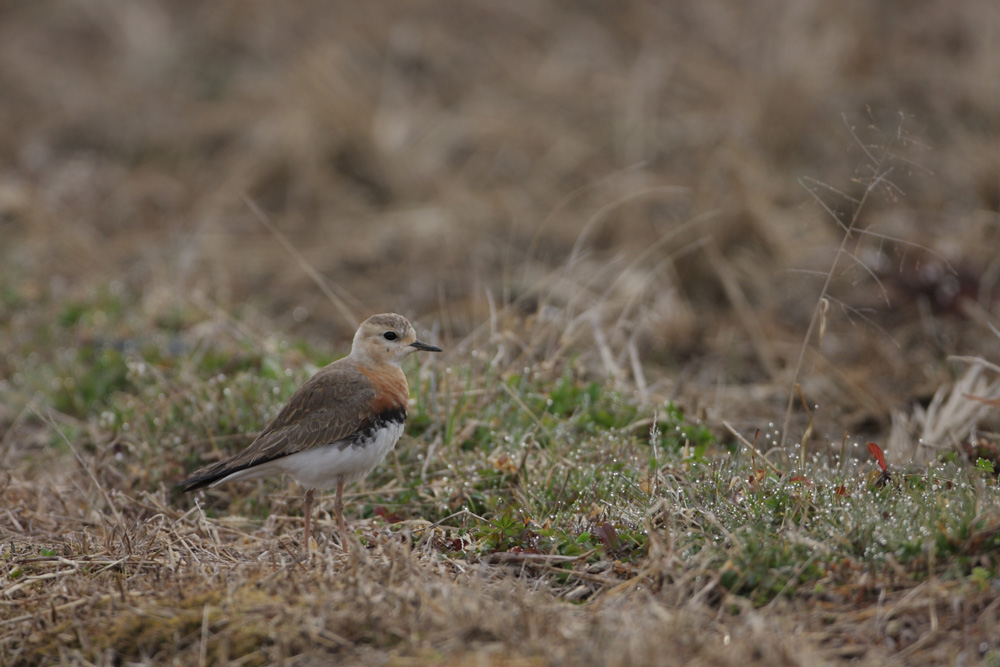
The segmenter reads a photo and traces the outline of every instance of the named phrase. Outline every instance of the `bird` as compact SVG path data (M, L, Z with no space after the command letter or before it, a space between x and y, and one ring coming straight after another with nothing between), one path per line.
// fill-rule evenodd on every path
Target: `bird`
M304 546L307 553L310 547L312 506L316 490L336 487L335 514L342 545L346 545L347 528L343 515L343 491L345 484L365 478L394 447L404 430L409 396L408 384L400 363L416 351L441 352L439 347L417 340L414 328L406 318L394 313L372 315L360 325L354 337L350 354L320 369L295 392L279 412L244 450L228 458L197 470L179 485L185 492L236 481L285 473L307 489L304 500Z

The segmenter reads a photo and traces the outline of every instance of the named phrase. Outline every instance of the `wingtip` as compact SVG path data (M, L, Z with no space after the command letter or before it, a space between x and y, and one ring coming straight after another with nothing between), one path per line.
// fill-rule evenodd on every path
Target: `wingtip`
M201 484L197 478L189 478L180 482L175 485L175 489L181 492L190 492L206 486L208 484Z
M200 475L195 475L183 480L176 485L176 488L183 492L189 492L210 486L214 482L221 476L217 474L202 474Z

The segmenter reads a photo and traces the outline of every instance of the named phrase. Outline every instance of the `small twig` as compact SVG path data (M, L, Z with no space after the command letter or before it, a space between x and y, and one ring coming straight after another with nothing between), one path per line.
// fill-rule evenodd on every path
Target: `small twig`
M740 280L713 239L708 239L703 248L708 263L718 279L729 302L738 316L760 362L766 373L775 379L779 370L775 354L758 316L757 309L753 307L740 284Z
M419 529L424 533L416 546L420 547L429 539L432 534L432 530L442 525L446 522L454 518L461 516L470 516L484 523L488 523L486 519L470 511L466 508L463 509L426 526Z
M802 393L801 385L797 384L795 386L801 404L808 417L808 424L803 434L802 438L800 454L800 474L805 474L808 446L809 440L811 436L814 425L814 419L812 411L809 407Z
M574 562L584 560L595 553L595 550L591 550L585 553L575 556L564 555L520 552L497 552L493 553L487 558L487 562L500 564L503 563L515 563L528 562L540 564Z
M780 475L780 472L777 467L773 464L758 450L754 444L749 441L728 422L723 420L723 424L731 434L736 437L756 455L760 457L764 464L771 468L772 472Z
M627 350L634 380L638 394L639 403L642 405L648 404L648 388L635 340L635 334L629 340L627 344Z
M524 402L516 392L504 382L498 384L518 406L530 417L537 427L543 426L542 425L541 421Z
M359 321L343 299L332 290L328 282L304 257L294 246L274 225L268 217L249 196L243 195L244 202L258 219L278 241L282 246L296 261L309 278L313 281L336 308L344 319L354 328L358 327Z
M199 653L199 665L202 667L207 664L209 631L210 621L210 612L211 608L210 604L206 603L203 608Z
M617 379L619 373L619 369L615 362L609 346L600 325L599 317L596 310L590 310L590 322L593 334L594 342L598 349L605 371L606 377L613 380Z
M123 526L122 518L103 485L100 483L75 446L57 425L49 413L43 414L32 406L32 411L52 428L69 447L72 451L76 459L103 497L110 510L114 516L117 524ZM88 503L99 515L104 516L93 504L88 497Z

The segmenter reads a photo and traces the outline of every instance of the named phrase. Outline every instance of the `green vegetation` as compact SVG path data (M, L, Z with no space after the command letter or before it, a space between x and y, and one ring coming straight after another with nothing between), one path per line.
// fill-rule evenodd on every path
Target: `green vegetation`
M512 372L454 358L460 365L408 367L417 401L410 433L390 459L364 482L349 509L362 542L373 546L395 531L418 544L428 540L446 557L475 563L505 553L515 560L559 555L557 585L595 565L631 574L650 557L651 539L668 542L681 561L718 578L720 588L761 605L780 597L863 595L882 589L904 588L937 576L979 587L1000 577L1000 493L991 463L981 458L971 466L954 461L896 473L893 484L879 484L877 463L865 454L813 456L803 468L785 469L744 444L718 440L705 425L690 421L674 402L643 406L618 389L577 376L572 365L551 375ZM143 345L121 344L61 355L20 372L14 390L33 391L35 412L51 414L63 432L59 438L104 460L98 481L129 497L169 492L169 503L184 509L196 500L170 489L189 470L240 449L316 366L306 364L309 348L280 342L261 346L227 337L190 342L176 322L145 333ZM211 490L200 502L217 518L240 516L252 532L271 532L272 496L289 485L282 479ZM82 337L110 340L112 332L131 329L124 312L99 301L74 303L72 323L65 323L53 342L64 350Z

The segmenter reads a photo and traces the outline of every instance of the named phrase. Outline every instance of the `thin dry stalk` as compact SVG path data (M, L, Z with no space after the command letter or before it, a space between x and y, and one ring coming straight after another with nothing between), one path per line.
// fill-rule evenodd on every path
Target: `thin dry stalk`
M317 286L340 313L344 320L355 330L358 326L360 321L343 298L334 292L329 283L305 258L294 246L274 225L268 216L247 196L243 196L244 202L257 218L278 241L304 272ZM343 290L338 286L334 285L339 290ZM345 297L350 295L345 292Z
M784 449L791 425L792 411L796 395L795 388L799 382L799 377L810 341L825 309L830 288L842 255L848 254L847 245L852 239L862 211L871 194L884 182L893 171L893 167L883 168L885 154L874 166L876 176L869 182L861 199L857 201L850 221L845 225L837 214L826 205L812 189L806 188L817 202L828 212L843 230L841 242L828 269L800 348L789 386L787 403L779 446Z

